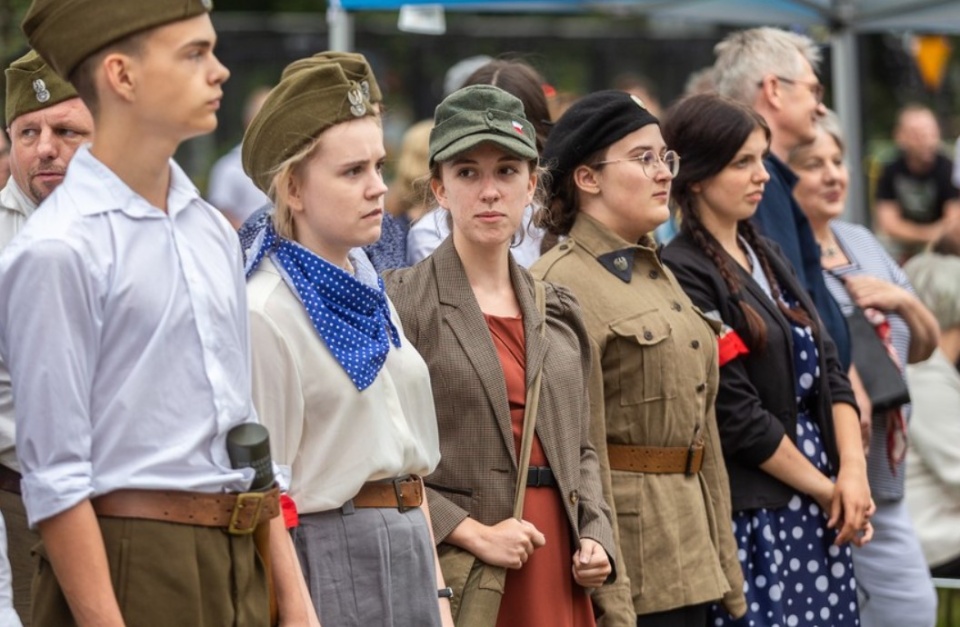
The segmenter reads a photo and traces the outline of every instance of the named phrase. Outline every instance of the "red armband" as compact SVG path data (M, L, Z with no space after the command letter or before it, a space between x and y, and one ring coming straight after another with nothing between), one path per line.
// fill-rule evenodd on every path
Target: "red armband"
M282 516L287 529L291 529L299 526L299 520L297 508L295 502L285 493L280 496L280 503Z
M725 326L718 338L718 360L721 367L741 355L749 354L749 349L737 333L732 328Z

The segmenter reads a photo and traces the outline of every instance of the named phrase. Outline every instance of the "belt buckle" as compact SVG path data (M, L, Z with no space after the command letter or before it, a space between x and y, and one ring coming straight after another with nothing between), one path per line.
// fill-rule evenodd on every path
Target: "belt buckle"
M403 478L394 478L392 481L397 502L397 508L400 513L404 513L412 508L404 505L403 500L403 496L401 482L408 480L408 476Z
M237 494L236 500L227 530L230 535L248 535L254 532L258 524L263 507L265 494L258 492L247 492ZM248 506L247 503L251 503L255 504L255 509L253 513L248 527L241 526L241 515L245 514Z

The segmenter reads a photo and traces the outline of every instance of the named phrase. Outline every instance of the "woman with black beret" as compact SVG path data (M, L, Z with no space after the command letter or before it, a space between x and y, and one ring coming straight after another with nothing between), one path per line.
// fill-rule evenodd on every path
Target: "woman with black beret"
M734 617L718 606L711 610L711 625L771 627L775 625L859 625L858 602L849 543L864 544L872 535L869 519L873 512L855 401L832 340L824 329L811 300L777 246L757 233L751 222L770 176L762 163L769 148L770 132L764 120L749 107L715 95L697 95L682 101L669 111L664 133L671 146L689 155L671 193L681 211L681 231L662 255L694 303L723 324L724 332L719 341L720 386L716 402L716 414L731 482L733 521L749 610L745 617Z
M715 329L692 304L661 260L648 234L667 219L671 182L679 168L681 158L664 143L657 120L637 97L618 91L601 91L578 100L556 123L545 148L544 161L551 174L550 195L540 220L550 233L567 238L547 253L531 269L536 276L568 287L581 302L595 364L589 393L592 407L592 438L611 486L607 499L616 513L622 557L630 583L599 590L593 598L607 617L605 625L704 627L709 604L722 600L731 613L742 615L746 610L742 588L743 582L730 525L730 493L713 412L718 380Z

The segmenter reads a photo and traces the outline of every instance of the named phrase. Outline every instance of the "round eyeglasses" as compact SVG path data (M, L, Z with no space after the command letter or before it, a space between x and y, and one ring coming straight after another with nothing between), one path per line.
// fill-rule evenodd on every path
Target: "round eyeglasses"
M651 179L655 178L661 165L674 177L678 174L680 165L680 156L674 151L671 150L666 152L661 156L652 151L647 151L637 156L599 162L593 165L597 166L625 162L638 162L641 166L645 175Z

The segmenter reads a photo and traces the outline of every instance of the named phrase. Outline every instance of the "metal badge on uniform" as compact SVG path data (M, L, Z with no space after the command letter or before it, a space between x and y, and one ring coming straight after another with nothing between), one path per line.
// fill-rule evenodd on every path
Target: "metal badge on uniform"
M363 95L360 88L356 87L349 90L347 96L351 105L350 108L351 113L356 117L362 117L366 112L366 104L365 106Z
M51 98L51 94L47 89L46 85L43 79L37 79L33 81L32 86L35 92L37 101L40 103L45 103Z
M647 110L647 108L643 101L637 96L632 94L631 93L630 98L642 109Z
M364 99L370 101L370 86L368 81L365 80L360 82L360 89L363 95Z
M609 272L621 280L626 283L630 283L634 256L634 249L622 249L598 256L597 259Z
M212 0L201 0L201 4L204 9L210 12L213 8L213 4Z

